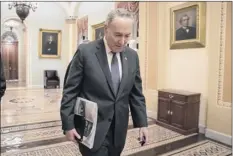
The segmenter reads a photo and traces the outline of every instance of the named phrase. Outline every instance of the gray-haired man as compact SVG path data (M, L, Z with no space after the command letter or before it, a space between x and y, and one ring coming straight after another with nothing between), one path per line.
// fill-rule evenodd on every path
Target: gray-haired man
M129 113L129 105L131 111L134 127L139 127L139 136L141 140L147 141L148 138L146 105L144 96L142 92L142 87L139 64L139 59L137 53L132 49L126 46L132 32L133 20L132 15L125 10L121 9L111 11L108 15L105 25L105 31L104 38L102 39L79 45L79 47L70 65L65 82L62 101L61 104L61 110L62 127L65 132L67 138L72 141L76 141L76 138L80 138L78 133L80 127L78 121L80 121L78 116L74 115L73 110L77 96L96 102L98 105L98 120L94 145L93 149L89 149L83 145L79 143L80 151L83 156L120 156L121 153L124 147L127 133Z

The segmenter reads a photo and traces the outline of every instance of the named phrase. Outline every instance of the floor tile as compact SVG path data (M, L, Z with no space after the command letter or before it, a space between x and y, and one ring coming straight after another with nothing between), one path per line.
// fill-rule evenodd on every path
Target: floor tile
M123 154L121 155L129 155L139 151L146 150L150 148L153 148L157 146L161 145L177 140L183 139L191 136L185 136L172 131L164 128L157 125L152 125L150 126L149 127L149 132L150 138L148 144L145 145L141 147L137 140L138 136L138 129L132 129L128 131L127 139ZM41 146L27 149L23 149L16 151L9 151L1 154L4 156L21 156L26 155L37 156L41 155L46 156L50 155L57 156L55 155L64 156L70 155L71 156L75 156L79 154L78 147L75 143L67 141L64 142L45 146Z

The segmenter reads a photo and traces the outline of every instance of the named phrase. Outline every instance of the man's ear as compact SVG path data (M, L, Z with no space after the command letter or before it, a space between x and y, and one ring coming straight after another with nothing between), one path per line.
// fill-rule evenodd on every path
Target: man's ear
M108 27L105 23L104 28L104 33L106 33L108 28Z

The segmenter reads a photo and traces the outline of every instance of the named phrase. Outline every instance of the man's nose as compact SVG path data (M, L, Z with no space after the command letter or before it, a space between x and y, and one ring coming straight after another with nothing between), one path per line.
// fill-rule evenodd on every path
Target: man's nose
M122 46L123 45L126 43L126 39L123 37L122 37L119 42Z

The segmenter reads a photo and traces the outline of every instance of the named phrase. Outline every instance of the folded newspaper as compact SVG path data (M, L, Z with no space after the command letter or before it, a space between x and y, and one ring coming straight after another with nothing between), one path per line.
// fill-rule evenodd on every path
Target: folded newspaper
M82 139L80 142L90 149L93 148L96 131L97 119L98 112L98 108L97 103L93 102L83 98L78 97L76 102L75 109L74 113L78 116L82 117L84 119L85 125L83 130Z

